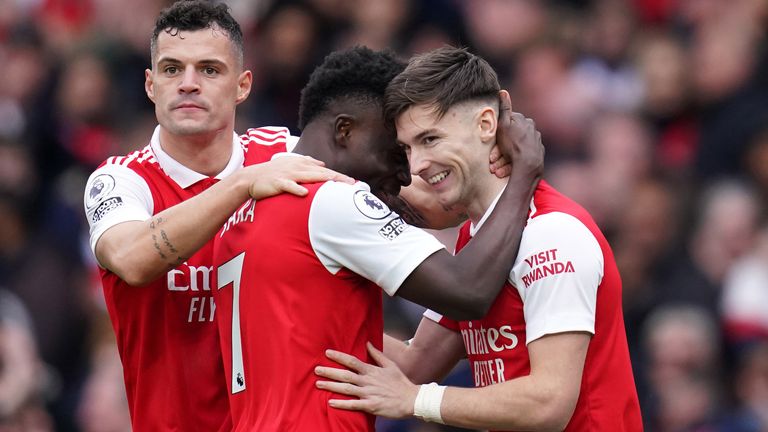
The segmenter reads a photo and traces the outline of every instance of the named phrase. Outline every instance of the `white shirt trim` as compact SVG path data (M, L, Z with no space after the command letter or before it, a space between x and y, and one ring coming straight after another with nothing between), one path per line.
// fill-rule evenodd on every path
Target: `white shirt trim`
M159 135L161 126L157 125L150 141L150 145L155 155L157 162L166 174L181 187L185 189L201 180L209 177L209 176L199 173L183 165L174 159L163 150L160 141ZM223 170L215 176L216 180L225 178L243 166L244 160L244 154L241 144L240 138L233 130L232 148L230 160Z

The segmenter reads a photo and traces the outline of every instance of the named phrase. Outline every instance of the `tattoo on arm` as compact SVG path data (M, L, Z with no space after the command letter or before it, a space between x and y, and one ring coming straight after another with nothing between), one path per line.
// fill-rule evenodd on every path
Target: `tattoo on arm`
M154 246L156 250L162 259L167 261L167 257L166 256L162 251L160 246L157 240L157 236L153 233L152 238L154 242Z

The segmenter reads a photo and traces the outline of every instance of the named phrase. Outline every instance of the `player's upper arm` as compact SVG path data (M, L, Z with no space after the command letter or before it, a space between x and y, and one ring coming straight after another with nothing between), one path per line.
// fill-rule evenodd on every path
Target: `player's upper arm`
M530 375L540 393L539 398L543 402L540 406L543 412L539 413L544 420L544 424L549 424L554 429L561 430L565 428L573 414L579 397L584 366L591 335L585 332L567 332L562 333L546 335L528 344L528 349L531 367Z
M90 228L90 246L99 261L103 266L104 254L100 240L104 239L108 243L111 236L121 237L119 230L113 231L112 228L129 221L142 221L148 219L153 213L154 208L151 192L145 180L129 168L119 165L105 165L94 172L88 180L84 196L84 206L86 215Z
M573 216L557 212L539 216L531 220L523 233L520 251L509 277L523 299L527 344L545 335L571 331L594 332L597 290L602 279L604 268L604 258L598 242L586 226Z
M407 276L423 261L438 250L444 250L444 246L435 238L421 229L407 225L398 214L392 211L370 191L364 182L353 185L335 182L327 182L319 188L312 203L309 216L309 229L310 241L317 256L329 271L334 274L342 268L347 268L379 285L390 295L394 295Z

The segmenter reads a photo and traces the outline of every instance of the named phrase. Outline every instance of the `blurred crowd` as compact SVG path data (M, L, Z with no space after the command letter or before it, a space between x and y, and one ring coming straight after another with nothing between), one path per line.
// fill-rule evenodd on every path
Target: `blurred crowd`
M245 31L247 65L254 73L254 90L238 112L237 131L266 124L296 128L299 93L313 67L331 50L361 44L377 49L389 47L406 56L448 44L468 47L491 62L512 94L514 108L535 120L547 148L546 179L590 210L613 247L623 279L625 321L646 430L664 432L691 431L768 432L768 226L765 215L768 192L768 0L232 0L227 2ZM169 0L0 0L0 279L0 431L120 432L130 430L120 364L103 300L83 214L82 196L86 177L105 157L145 147L155 124L154 111L143 90L144 69L149 66L149 40L155 17ZM385 306L388 331L407 339L419 320L421 308L392 299ZM380 421L379 430L391 432L454 430L416 422ZM450 379L470 385L460 367ZM452 247L451 232L437 234Z

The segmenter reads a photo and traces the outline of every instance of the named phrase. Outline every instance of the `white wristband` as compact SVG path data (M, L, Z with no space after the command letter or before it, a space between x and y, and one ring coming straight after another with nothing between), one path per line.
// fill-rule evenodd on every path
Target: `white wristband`
M441 405L444 392L447 387L433 383L421 385L414 403L414 416L419 418L424 421L429 422L444 423L441 414Z

